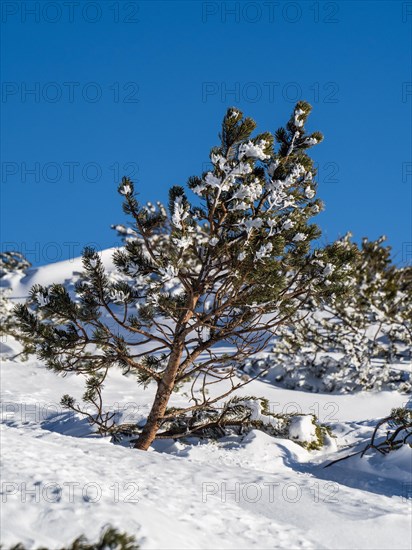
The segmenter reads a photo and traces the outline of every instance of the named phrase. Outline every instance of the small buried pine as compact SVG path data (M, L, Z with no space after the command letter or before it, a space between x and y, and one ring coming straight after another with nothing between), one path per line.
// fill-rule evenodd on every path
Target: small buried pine
M289 438L308 450L319 450L324 447L333 444L333 440L331 436L331 432L329 428L319 424L315 415L309 414L307 415L295 415L290 419L289 428Z

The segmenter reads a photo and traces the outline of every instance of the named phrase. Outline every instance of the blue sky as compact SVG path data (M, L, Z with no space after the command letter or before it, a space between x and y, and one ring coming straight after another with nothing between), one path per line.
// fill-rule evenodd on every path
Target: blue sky
M237 106L257 121L259 131L273 131L286 122L297 99L305 99L313 105L308 131L322 130L326 140L312 151L319 168L319 195L326 203L326 211L316 218L323 231L323 241L330 241L350 230L356 239L387 234L397 264L412 260L411 214L412 210L411 123L412 88L411 61L412 2L361 2L279 2L256 2L110 2L2 2L2 137L1 228L2 249L18 248L35 266L77 255L87 243L103 249L119 243L110 225L125 221L115 184L124 173L133 175L141 200L166 200L168 187L185 184L188 177L205 169L210 148L217 143L221 120L227 106Z

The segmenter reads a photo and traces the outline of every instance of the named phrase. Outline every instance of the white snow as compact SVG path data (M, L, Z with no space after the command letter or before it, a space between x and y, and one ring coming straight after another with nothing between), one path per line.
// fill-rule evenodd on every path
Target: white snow
M299 232L294 236L293 241L298 242L306 240L306 235L303 233Z
M272 243L268 243L263 245L262 245L256 253L255 256L256 260L260 260L270 255L271 250L272 252L273 247Z
M315 194L315 193L314 189L309 186L308 185L305 189L305 196L309 199L313 198Z
M171 265L169 265L165 268L160 268L159 270L161 277L162 281L164 282L172 280L177 277L178 273L178 269Z
M294 122L297 127L302 127L304 122L300 117L305 113L302 109L298 108L300 109L296 109L294 115Z
M262 227L264 221L260 218L253 218L251 219L243 219L240 225L240 226L244 227L248 235L250 235L250 234L254 228L258 228Z
M124 195L126 195L130 194L132 190L130 185L126 184L125 185L124 184L120 190L120 193Z
M316 432L316 427L313 421L313 416L303 415L305 416L297 416L293 418L289 427L289 437L293 440L309 443L317 441Z
M258 143L254 144L253 142L249 141L240 145L239 150L239 158L241 159L245 157L248 158L255 158L261 160L267 160L271 156L264 153L264 149L267 145L267 141L262 140Z
M191 237L185 236L181 236L183 237L172 239L174 244L179 248L185 249L190 246L193 242L193 240Z
M174 204L174 209L172 218L172 222L175 227L179 229L183 228L182 222L189 216L189 212L185 208L182 197L180 196L175 199Z
M298 413L290 427L290 436L298 442L315 437L311 414L333 429L335 451L332 445L321 451L308 451L291 439L277 439L255 430L246 435L227 437L217 442L195 441L191 444L166 440L159 442L147 453L111 443L92 434L86 421L79 416L61 409L58 401L66 392L79 400L84 390L84 380L79 376L58 377L32 357L26 363L10 358L21 350L19 344L9 338L2 342L2 424L0 433L2 445L2 543L5 549L21 541L29 550L43 546L54 549L64 546L83 533L91 540L96 540L103 526L109 524L135 535L142 549L274 549L406 549L411 547L411 490L412 452L407 446L386 456L371 454L363 458L357 456L325 469L325 464L354 450L367 441L377 420L408 401L405 395L392 391L346 395L316 394L280 388L256 379L239 392L242 396L266 397L271 413ZM155 389L152 385L146 390L138 386L133 376L123 377L120 371L112 370L105 385L104 398L107 404L121 416L123 422L137 422L147 415ZM1 281L10 286L14 301L25 300L32 284L63 283L71 287L81 271L81 260L77 259L29 270L26 276L15 276ZM99 254L105 267L112 270L110 249ZM173 394L173 406L187 399L182 394ZM162 276L171 278L176 272L169 265ZM222 346L220 353L227 353L230 348Z
M287 219L282 225L282 229L287 230L291 228L295 225L293 221L289 219Z

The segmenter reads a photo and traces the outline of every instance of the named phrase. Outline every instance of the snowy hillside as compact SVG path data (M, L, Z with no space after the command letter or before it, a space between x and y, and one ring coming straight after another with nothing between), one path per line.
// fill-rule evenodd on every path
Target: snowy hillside
M66 392L80 399L84 389L84 380L79 376L58 377L32 357L24 362L14 357L22 348L11 337L1 343L2 416L1 437L3 454L2 481L2 543L6 549L20 542L28 548L46 547L55 550L82 534L95 541L104 526L110 524L134 535L143 549L174 549L233 548L396 549L411 548L412 451L406 446L383 457L377 454L350 458L325 469L327 463L365 446L378 419L408 402L408 397L396 391L366 392L344 395L312 393L280 388L261 380L255 380L242 390L244 394L267 398L272 413L296 412L316 414L320 422L330 427L334 436L322 451L308 451L289 439L277 439L256 430L242 436L229 436L214 442L197 441L194 445L162 439L148 452L139 451L95 435L84 418L62 409L60 399ZM105 386L105 401L126 423L146 417L155 387L142 388L133 377L122 376L120 370L112 372ZM63 283L70 291L82 271L81 258L29 270L25 275L6 275L0 283L10 287L13 302L26 300L32 284ZM102 253L103 264L110 270L112 249Z

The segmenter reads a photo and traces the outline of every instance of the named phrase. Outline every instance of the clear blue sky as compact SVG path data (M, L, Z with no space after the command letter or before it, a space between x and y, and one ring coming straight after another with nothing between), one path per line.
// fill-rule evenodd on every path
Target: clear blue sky
M286 122L296 99L305 99L314 106L308 130L322 130L326 140L312 152L319 165L319 195L326 203L326 211L316 218L329 242L351 229L356 239L386 234L398 263L412 261L411 207L411 121L412 90L411 59L412 3L392 1L294 2L172 2L70 1L62 2L2 1L2 183L1 247L21 249L35 265L79 254L88 242L104 249L119 242L109 225L125 221L115 183L123 173L132 173L142 200L165 200L170 185L185 184L188 176L203 172L211 145L215 145L225 107L235 105L257 121L259 130L275 130Z

